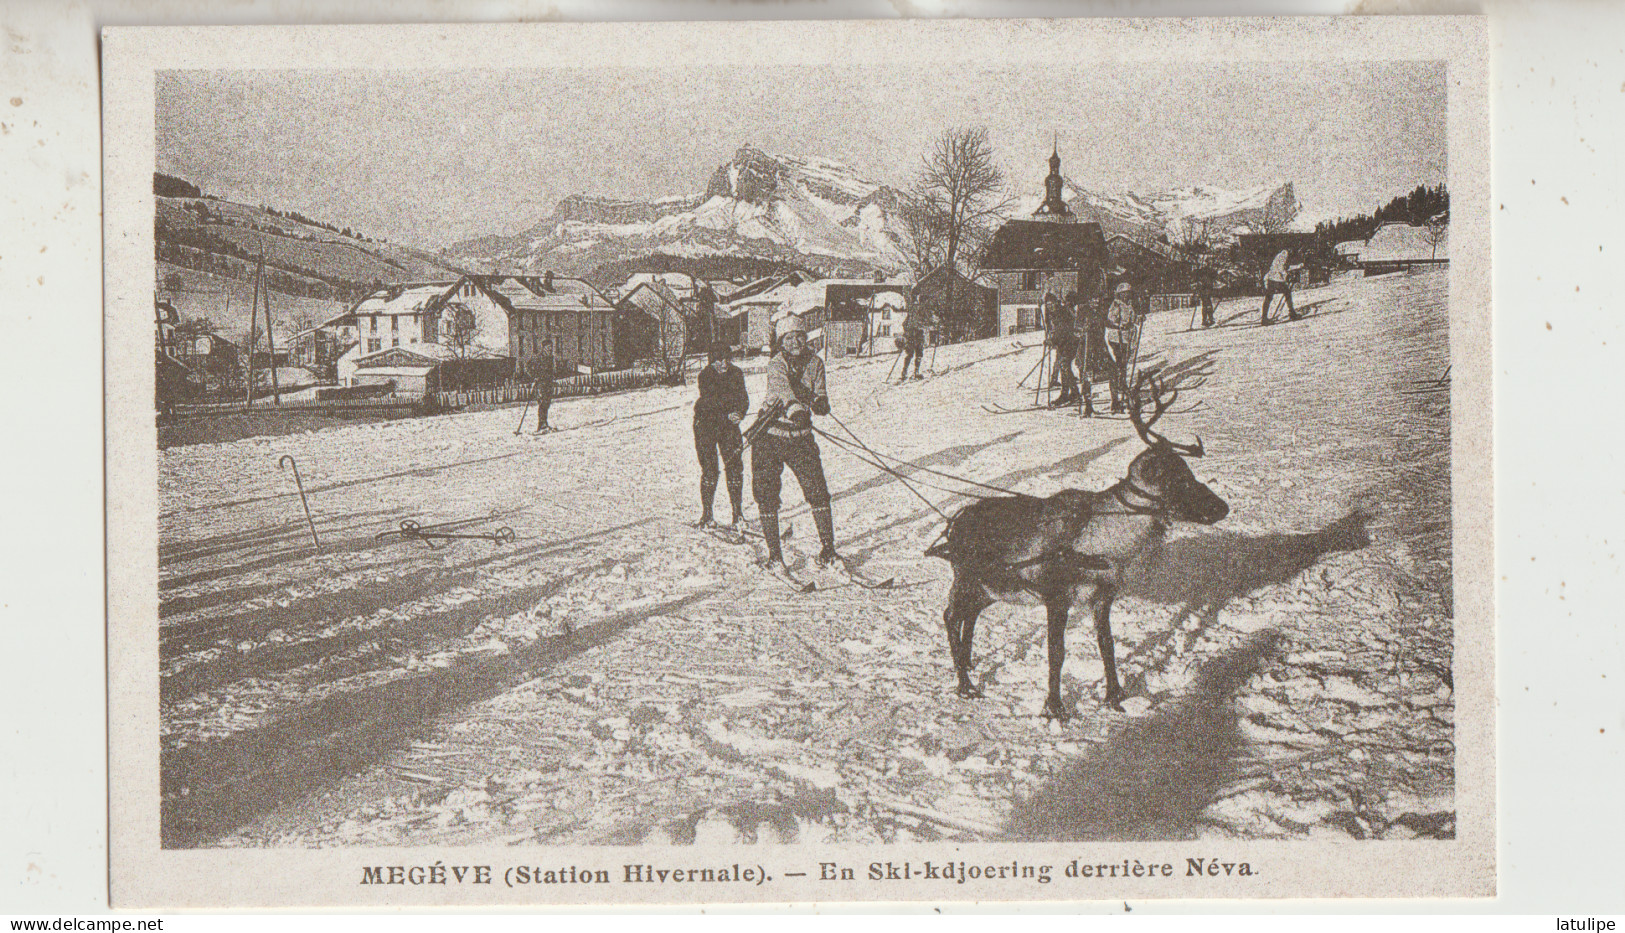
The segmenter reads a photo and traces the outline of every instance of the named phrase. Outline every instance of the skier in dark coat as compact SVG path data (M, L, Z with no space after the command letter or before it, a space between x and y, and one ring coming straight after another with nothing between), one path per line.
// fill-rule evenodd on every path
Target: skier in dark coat
M788 466L797 478L814 520L822 548L816 562L822 568L839 562L834 546L831 500L822 466L820 452L812 432L812 416L830 414L823 362L808 347L805 324L796 315L787 315L775 328L781 347L768 363L766 392L762 405L763 412L778 412L755 439L752 446L752 492L758 508L763 537L768 550L767 569L782 578L793 580L784 564L779 533L780 490L783 468Z
M914 368L914 379L918 380L922 378L919 371L921 361L923 357L925 321L926 312L922 309L913 309L908 312L904 324L904 356L902 362L902 371L899 378L899 384L907 379L910 360L912 360Z
M1194 293L1200 304L1202 325L1205 329L1215 324L1215 293L1217 289L1216 274L1213 269L1203 266L1196 270L1193 283Z
M698 527L714 526L713 501L720 474L725 471L731 511L730 527L737 527L741 519L743 482L742 441L739 425L750 405L742 371L731 362L732 348L719 343L712 345L708 355L709 364L698 375L699 396L694 407L693 432L696 452L701 470L701 492L702 512Z
M1058 407L1077 403L1080 399L1078 386L1072 367L1078 348L1076 318L1078 301L1076 291L1071 291L1063 301L1052 303L1046 302L1046 318L1047 338L1054 351L1054 357L1051 388L1059 384L1062 392L1051 401L1051 406Z
M538 420L538 425L534 433L539 434L549 433L554 430L548 423L549 410L554 394L555 366L552 357L545 349L541 355L530 362L529 369L533 381Z

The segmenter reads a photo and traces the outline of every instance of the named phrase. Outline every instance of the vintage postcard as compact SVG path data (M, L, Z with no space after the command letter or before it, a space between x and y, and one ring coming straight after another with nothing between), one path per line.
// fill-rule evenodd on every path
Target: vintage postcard
M109 29L104 35L112 901L117 907L598 905L1489 896L1496 892L1486 30L1477 17Z

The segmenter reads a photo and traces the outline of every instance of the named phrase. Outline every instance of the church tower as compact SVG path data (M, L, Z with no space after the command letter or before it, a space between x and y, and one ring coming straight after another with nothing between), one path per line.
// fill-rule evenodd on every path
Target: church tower
M1049 161L1050 170L1045 180L1046 196L1043 202L1031 216L1037 221L1063 223L1072 223L1077 220L1064 201L1063 192L1063 180L1060 173L1061 160L1058 154L1058 138Z

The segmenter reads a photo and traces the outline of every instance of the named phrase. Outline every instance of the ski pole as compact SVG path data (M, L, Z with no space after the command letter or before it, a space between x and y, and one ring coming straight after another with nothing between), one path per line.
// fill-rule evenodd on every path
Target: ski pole
M279 466L292 466L308 526L313 542L313 546L320 548L319 540L313 522L305 493L295 459L290 454L284 454L279 460Z
M905 351L900 350L894 357L893 363L884 381L889 382L897 367L898 363L903 357Z
M530 405L534 398L534 391L531 397L526 399L525 404L522 409L521 418L513 433L516 437L521 434L527 416Z

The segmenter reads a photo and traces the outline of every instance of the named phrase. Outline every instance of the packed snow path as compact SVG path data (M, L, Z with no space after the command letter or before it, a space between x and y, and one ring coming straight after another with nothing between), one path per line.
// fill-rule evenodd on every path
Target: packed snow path
M1042 610L997 605L983 613L974 644L984 700L957 699L940 621L950 569L923 554L942 521L898 480L823 444L841 550L870 576L898 576L899 589L875 593L817 576L806 555L817 546L795 483L787 475L788 558L821 589L798 596L753 568L755 553L688 528L698 511L688 386L555 404L551 421L561 428L618 414L613 424L539 437L513 435L514 408L161 451L160 621L164 843L174 846L833 841L957 838L1404 838L1454 833L1448 402L1445 273L1351 280L1296 297L1309 319L1259 329L1256 299L1223 303L1216 329L1188 331L1188 312L1160 313L1147 323L1142 358L1207 376L1157 428L1179 441L1201 434L1208 454L1190 465L1232 508L1214 528L1175 528L1163 552L1135 570L1113 613L1127 714L1101 709L1101 668L1086 621L1073 623L1064 680L1077 716L1063 728L1040 717L1046 672ZM914 464L1033 494L1110 485L1142 447L1128 421L1055 412L984 414L982 403L1031 404L1017 382L1038 360L1036 333L938 349L932 380L885 385L892 357L831 362L833 408L870 445ZM492 517L466 530L514 529L512 545L454 539L438 550L378 534L409 518L424 523ZM323 546L313 549L281 454L298 458ZM969 501L929 487L955 484L905 466L922 493L948 511Z

